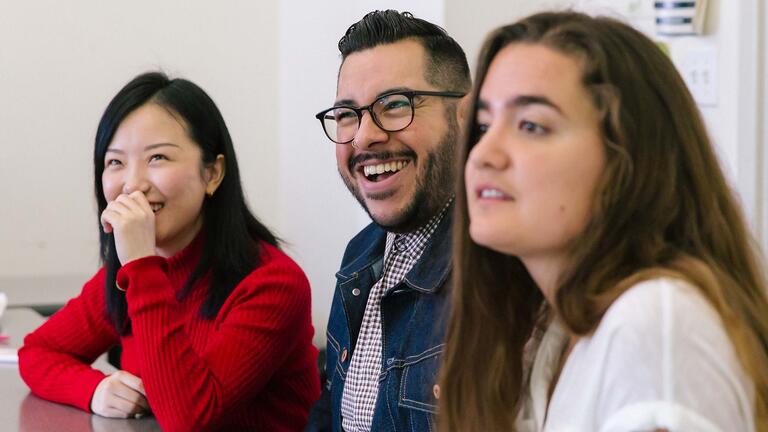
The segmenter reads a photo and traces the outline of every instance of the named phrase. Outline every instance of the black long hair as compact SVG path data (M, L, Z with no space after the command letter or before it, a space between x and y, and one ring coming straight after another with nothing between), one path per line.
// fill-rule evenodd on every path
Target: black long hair
M201 150L203 165L213 164L219 154L224 155L225 165L224 177L215 194L205 199L202 209L204 242L200 259L180 293L181 299L189 293L197 280L210 273L211 281L209 293L200 310L201 316L209 319L215 316L236 285L259 264L259 239L277 247L277 239L250 211L245 201L237 162L231 137L220 112L211 98L197 85L185 79L171 79L161 72L149 72L137 76L121 89L108 105L98 125L94 150L94 183L99 216L108 204L104 196L102 180L106 152L119 125L131 112L148 103L158 104L184 120L187 132ZM105 233L100 223L100 257L106 271L105 291L106 312L120 335L130 334L131 328L127 316L127 305L124 293L116 289L116 275L121 266L116 252L114 235Z

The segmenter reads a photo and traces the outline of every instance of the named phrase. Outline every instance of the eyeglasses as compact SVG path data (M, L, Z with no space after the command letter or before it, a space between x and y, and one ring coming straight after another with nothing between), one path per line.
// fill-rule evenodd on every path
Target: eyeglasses
M315 116L320 122L327 137L332 141L338 144L347 144L352 142L360 126L363 113L367 111L376 125L383 130L389 132L396 132L405 129L413 122L414 114L414 98L418 96L431 96L453 98L462 98L466 93L456 92L424 91L398 91L381 95L369 105L360 107L345 105L336 106L322 111Z

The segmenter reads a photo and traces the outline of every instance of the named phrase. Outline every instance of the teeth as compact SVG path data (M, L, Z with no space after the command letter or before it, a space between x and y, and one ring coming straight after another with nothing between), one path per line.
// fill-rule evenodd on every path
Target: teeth
M501 198L505 195L502 192L496 189L484 189L480 191L480 197L483 198Z
M367 176L381 174L385 172L396 172L402 169L409 162L401 161L395 162L390 162L373 165L366 166L363 168L364 174Z

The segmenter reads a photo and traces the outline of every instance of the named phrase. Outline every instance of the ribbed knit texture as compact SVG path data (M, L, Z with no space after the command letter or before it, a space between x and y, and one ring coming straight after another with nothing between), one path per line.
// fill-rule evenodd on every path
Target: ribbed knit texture
M105 315L103 268L85 285L82 292L38 329L26 337L24 347L19 350L19 366L22 377L36 395L49 400L69 404L88 411L94 390L104 375L88 365L117 342L123 345L121 368L142 378L152 410L163 431L230 430L295 431L304 427L311 406L319 396L319 379L316 363L317 351L312 344L311 306L309 285L302 271L289 257L270 245L262 243L262 264L239 284L213 319L201 319L199 309L206 297L210 279L206 277L199 281L190 295L180 302L175 299L199 259L202 242L198 239L177 255L167 260L160 257L146 257L129 263L118 272L118 283L127 290L128 311L133 331L132 335L119 338Z

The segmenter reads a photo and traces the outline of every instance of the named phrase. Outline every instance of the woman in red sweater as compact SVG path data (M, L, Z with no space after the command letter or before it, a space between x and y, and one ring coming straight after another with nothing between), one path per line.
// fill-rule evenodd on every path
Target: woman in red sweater
M219 110L205 92L190 81L169 78L160 73L147 73L134 78L112 99L98 126L94 155L96 196L99 210L102 268L85 284L82 293L26 338L19 355L20 373L34 394L49 400L69 404L106 417L131 417L153 412L164 431L210 429L282 431L301 430L311 406L319 395L319 380L312 338L310 291L304 272L278 248L276 238L252 215L245 202L231 138ZM89 365L100 355L119 343L122 347L121 370L107 376Z

